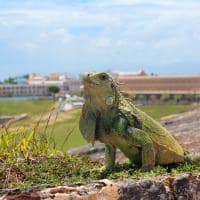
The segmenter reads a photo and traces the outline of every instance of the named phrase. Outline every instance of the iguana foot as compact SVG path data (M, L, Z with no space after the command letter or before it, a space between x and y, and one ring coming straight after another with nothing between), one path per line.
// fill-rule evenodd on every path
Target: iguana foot
M141 171L146 172L151 170L155 167L152 165L143 165L141 169Z

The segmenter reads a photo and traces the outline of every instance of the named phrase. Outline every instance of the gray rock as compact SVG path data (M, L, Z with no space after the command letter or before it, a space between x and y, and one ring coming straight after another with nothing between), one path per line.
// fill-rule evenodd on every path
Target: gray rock
M184 175L180 175L176 177L166 177L160 180L155 179L147 180L132 180L130 179L118 181L101 180L97 182L86 185L80 185L62 186L43 188L36 187L28 190L24 191L17 190L4 192L0 198L0 200L48 200L52 199L57 200L79 200L77 199L84 200L184 200L200 200L200 174L188 174Z
M174 195L176 199L180 200L184 199L188 200L192 199L199 200L200 198L200 175L196 176L188 175L182 175L184 176L180 176L175 179L172 184L173 188Z

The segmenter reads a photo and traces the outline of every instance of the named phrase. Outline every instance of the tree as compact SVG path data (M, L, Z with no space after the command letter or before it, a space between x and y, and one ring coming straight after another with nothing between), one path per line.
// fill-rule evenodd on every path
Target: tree
M54 85L48 87L48 91L54 98L55 100L55 96L60 90L61 89L57 86L52 86Z
M28 79L29 78L29 74L26 74L22 76L24 79Z
M4 80L4 83L9 84L17 84L17 83L14 78L9 77L9 78Z
M161 101L166 102L170 100L170 95L168 94L162 94L161 97Z

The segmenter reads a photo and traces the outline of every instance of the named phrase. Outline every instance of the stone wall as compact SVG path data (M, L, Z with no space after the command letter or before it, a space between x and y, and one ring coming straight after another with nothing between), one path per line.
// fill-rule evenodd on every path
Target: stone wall
M142 200L140 199L147 200L177 200L200 200L200 174L186 174L173 177L166 177L159 180L158 179L144 180L132 180L130 179L118 181L120 180L115 181L103 180L86 185L70 185L54 187L39 186L25 191L15 190L4 190L0 191L0 200Z

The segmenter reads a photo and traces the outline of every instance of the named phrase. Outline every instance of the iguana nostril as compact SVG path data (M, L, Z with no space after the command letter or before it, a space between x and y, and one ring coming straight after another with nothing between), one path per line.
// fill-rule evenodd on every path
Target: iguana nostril
M88 81L86 80L90 79L91 75L91 73L86 73L83 77L83 81Z

